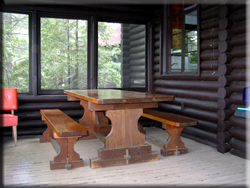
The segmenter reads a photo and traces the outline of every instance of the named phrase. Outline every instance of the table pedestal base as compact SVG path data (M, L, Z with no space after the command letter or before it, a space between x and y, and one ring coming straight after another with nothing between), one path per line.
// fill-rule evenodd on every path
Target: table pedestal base
M145 162L157 161L159 158L159 153L157 152L151 152L151 145L145 145L128 147L112 149L106 149L102 148L98 150L98 156L99 157L90 159L90 164L91 168L100 168L113 166L117 166L131 164Z
M161 149L161 155L166 156L177 155L181 154L188 153L188 149L186 148L177 148L175 149L168 149L170 150Z

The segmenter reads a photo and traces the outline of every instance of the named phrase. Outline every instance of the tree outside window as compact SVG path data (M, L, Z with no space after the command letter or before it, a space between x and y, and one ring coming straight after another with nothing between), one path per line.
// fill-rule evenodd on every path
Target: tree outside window
M1 88L17 88L19 93L29 93L29 29L28 25L29 21L29 18L27 14L3 13L3 62L2 66L3 72L2 79L2 84Z

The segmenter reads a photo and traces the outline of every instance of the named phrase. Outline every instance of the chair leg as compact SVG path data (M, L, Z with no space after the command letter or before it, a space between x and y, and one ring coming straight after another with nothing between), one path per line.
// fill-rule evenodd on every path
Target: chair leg
M12 136L14 139L15 146L17 146L17 126L12 126Z

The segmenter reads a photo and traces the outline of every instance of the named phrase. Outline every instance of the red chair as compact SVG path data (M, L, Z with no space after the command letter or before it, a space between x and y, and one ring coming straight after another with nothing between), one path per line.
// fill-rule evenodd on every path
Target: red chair
M15 88L3 88L5 89L0 89L1 99L2 100L1 103L0 110L3 111L11 111L11 114L0 114L1 126L4 127L8 126L12 126L12 137L14 138L15 146L17 145L17 130L18 120L18 116L14 115L14 110L17 110L18 108L17 93L17 89Z

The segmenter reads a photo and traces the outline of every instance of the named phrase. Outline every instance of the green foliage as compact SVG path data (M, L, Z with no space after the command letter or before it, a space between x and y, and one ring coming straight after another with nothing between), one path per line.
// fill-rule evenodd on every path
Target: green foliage
M83 20L49 18L41 17L41 47L39 52L41 52L41 89L87 89L87 35L87 21ZM4 59L3 66L3 83L2 87L14 87L18 88L18 92L29 92L29 44L28 15L20 14L4 13L4 18L3 39L4 43L3 48ZM99 44L98 53L98 87L106 87L111 84L113 84L117 87L121 86L120 64L117 60L120 53L120 49L119 44L108 44L108 40L109 40L113 31L109 24L105 23L100 23L99 28L103 32L99 32L99 38L106 44L104 45Z
M2 80L3 78L2 88L17 88L19 92L28 92L29 84L29 52L28 21L28 15L23 14L19 14L3 13L3 73Z
M116 43L110 44L109 41L112 36L114 32L112 25L112 22L111 24L104 22L99 22L98 27L99 40L98 47L98 87L100 88L104 88L115 87L120 88L121 86L121 62L117 62L118 56L121 52L120 46Z

